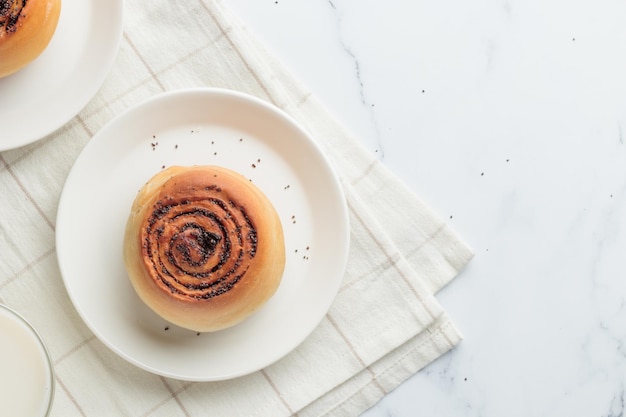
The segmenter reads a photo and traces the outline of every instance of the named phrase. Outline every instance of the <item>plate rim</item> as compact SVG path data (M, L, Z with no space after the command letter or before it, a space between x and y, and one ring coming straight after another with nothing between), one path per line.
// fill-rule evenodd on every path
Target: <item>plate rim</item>
M67 110L59 114L54 123L49 123L45 129L35 129L28 133L21 136L16 140L12 138L11 140L7 141L0 140L0 152L16 149L38 142L47 136L57 131L67 124L86 107L89 102L95 97L103 85L109 75L118 55L122 40L124 28L124 16L125 0L109 0L108 8L114 2L117 6L115 16L115 25L110 25L111 31L110 37L115 40L111 40L110 59L101 66L102 70L96 74L91 75L91 82L87 84L87 88L80 88L84 93L80 95L78 99L70 103L66 106ZM99 0L75 0L78 1L90 1L93 5ZM66 84L59 83L59 87Z
M74 309L93 334L108 348L116 354L137 367L154 374L179 380L203 382L227 380L251 374L271 365L285 357L303 343L315 330L327 314L337 296L347 269L350 244L350 222L348 205L344 188L334 165L315 138L293 117L285 111L272 103L251 94L237 90L218 87L193 87L171 90L155 94L128 108L114 117L101 128L85 145L74 162L65 180L58 204L57 209L55 239L57 260L63 283ZM60 244L64 221L64 213L68 198L68 186L77 172L75 168L83 153L100 140L99 138L106 135L108 130L145 107L160 101L189 94L198 94L205 95L220 94L233 97L259 105L275 113L301 133L301 137L307 141L316 151L320 160L325 165L339 198L341 212L337 214L343 227L343 243L337 269L340 273L336 280L336 284L322 309L323 313L314 319L315 324L309 329L290 347L273 356L273 359L257 365L245 371L232 372L227 375L211 376L195 376L185 375L148 366L136 358L125 353L98 330L93 323L78 306L75 294L68 285L68 279L64 269L64 261L62 255L64 244Z

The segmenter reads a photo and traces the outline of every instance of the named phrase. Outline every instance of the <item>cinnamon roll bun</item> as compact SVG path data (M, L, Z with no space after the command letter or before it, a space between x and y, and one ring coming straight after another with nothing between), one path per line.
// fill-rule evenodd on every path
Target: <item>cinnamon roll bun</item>
M60 14L61 6L61 0L0 0L0 78L7 76L19 70L38 57L48 45L56 29Z
M237 324L258 310L277 290L283 274L285 262L285 250L282 226L277 212L267 197L243 175L218 166L173 166L158 173L143 186L134 200L125 230L123 255L126 268L132 284L138 295L150 308L167 321L188 329L200 332L217 331Z

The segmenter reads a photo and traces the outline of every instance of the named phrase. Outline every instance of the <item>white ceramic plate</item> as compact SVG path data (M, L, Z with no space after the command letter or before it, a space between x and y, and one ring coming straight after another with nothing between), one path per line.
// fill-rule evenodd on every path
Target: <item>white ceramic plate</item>
M57 254L66 288L78 312L97 337L117 353L132 363L156 374L184 380L222 380L244 375L263 368L286 355L309 335L327 312L338 290L345 269L349 243L349 229L346 203L339 183L326 159L314 141L286 114L261 100L234 91L214 89L193 89L159 95L119 116L92 138L78 158L66 181L59 205L57 221ZM168 165L214 164L227 167L246 175L267 195L276 207L284 227L287 255L284 277L277 292L263 308L241 324L219 332L199 334L173 326L157 316L142 303L131 286L123 265L122 244L126 220L136 193L151 176Z
M121 38L123 22L123 0L62 0L61 13L58 25L52 40L44 52L34 61L18 72L0 80L0 152L28 144L40 139L61 127L79 112L96 93L104 81L115 59Z

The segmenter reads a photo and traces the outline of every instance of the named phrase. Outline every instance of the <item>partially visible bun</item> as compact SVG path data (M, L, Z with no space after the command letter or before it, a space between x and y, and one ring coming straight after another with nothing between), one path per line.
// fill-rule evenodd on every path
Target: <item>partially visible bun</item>
M278 214L266 196L244 176L225 168L214 166L174 166L160 172L150 179L141 189L135 199L127 223L124 239L124 261L130 280L138 295L149 307L166 320L185 328L201 332L217 331L239 323L260 308L276 291L282 278L285 262L285 250L282 226Z
M61 0L0 0L0 78L7 76L21 69L39 56L48 45L56 29L60 14L61 6Z

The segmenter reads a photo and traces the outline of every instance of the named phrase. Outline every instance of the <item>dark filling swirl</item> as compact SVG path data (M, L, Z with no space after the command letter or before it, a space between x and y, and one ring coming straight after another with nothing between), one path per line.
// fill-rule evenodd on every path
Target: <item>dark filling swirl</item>
M206 187L203 192L195 193L195 197L176 200L170 197L158 200L142 232L144 259L156 282L163 288L184 298L198 299L209 299L228 292L246 273L248 269L247 261L255 257L257 246L257 232L246 212L232 201L224 199L214 187Z
M23 8L26 6L27 0L0 0L0 36L1 36L7 33L12 33L16 31L17 27L17 23L22 13Z

